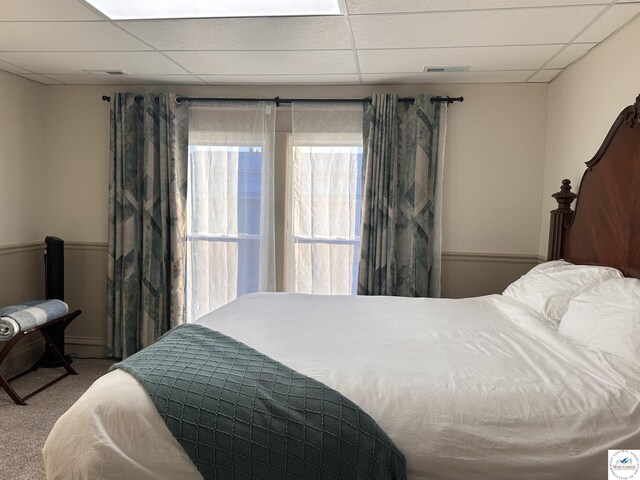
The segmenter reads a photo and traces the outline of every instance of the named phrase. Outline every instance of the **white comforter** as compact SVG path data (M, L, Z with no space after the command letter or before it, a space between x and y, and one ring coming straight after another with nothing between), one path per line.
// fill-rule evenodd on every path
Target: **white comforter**
M250 294L200 319L199 323L230 336L343 393L374 418L406 456L410 480L463 479L606 479L608 448L640 448L640 370L614 357L578 347L563 339L528 307L498 295L458 300L413 299L392 297L309 296L296 294ZM43 449L48 479L197 479L201 477L163 423L143 388L128 374L117 370L98 380L56 424Z

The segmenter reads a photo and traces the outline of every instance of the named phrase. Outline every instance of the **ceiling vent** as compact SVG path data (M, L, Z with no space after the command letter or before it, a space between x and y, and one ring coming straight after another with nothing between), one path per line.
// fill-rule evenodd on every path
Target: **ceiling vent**
M117 76L130 75L126 71L119 69L115 69L113 70L84 70L87 74L92 75L104 75Z
M422 70L426 73L455 73L466 72L470 70L470 66L427 66Z

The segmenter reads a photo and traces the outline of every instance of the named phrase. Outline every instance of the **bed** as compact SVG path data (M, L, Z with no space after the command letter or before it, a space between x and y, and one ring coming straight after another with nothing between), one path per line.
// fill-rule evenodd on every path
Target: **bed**
M608 466L607 450L640 448L640 280L640 197L631 186L640 185L640 96L615 121L600 150L587 165L575 210L570 209L575 197L567 180L555 196L560 206L552 212L548 260L511 285L503 294L457 300L381 297L317 296L279 293L246 295L200 319L197 323L232 338L341 393L375 420L405 456L408 480L605 478ZM199 479L203 478L161 418L145 389L125 371L115 370L100 378L55 425L43 449L47 479L133 478L138 479ZM232 474L216 478L260 478Z

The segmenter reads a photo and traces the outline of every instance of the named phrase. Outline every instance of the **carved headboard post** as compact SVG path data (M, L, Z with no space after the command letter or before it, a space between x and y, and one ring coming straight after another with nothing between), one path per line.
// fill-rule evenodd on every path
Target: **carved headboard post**
M627 116L626 120L628 123L629 127L633 128L635 126L640 124L640 95L638 95L636 99L632 109Z
M553 194L552 197L555 198L558 204L558 208L551 211L548 253L547 260L556 260L561 258L564 229L569 226L573 218L574 212L570 206L577 196L575 193L571 192L571 182L567 179L563 179L559 192Z

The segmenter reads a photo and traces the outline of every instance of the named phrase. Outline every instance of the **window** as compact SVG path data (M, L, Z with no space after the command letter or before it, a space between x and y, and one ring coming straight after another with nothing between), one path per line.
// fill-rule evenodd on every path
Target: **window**
M274 114L262 104L249 106L237 104L233 105L214 105L192 108L190 115L188 194L187 200L186 320L192 321L244 294L275 289L273 225L273 120Z
M289 195L289 219L286 262L287 280L287 290L305 293L338 294L355 294L357 290L358 267L360 251L362 160L362 104L293 104L292 111L292 143L288 173Z
M276 290L275 268L277 262L284 272L285 290L308 293L351 294L356 293L360 240L360 211L362 164L362 105L292 105L292 133L288 149L281 143L280 159L287 157L286 167L281 173L280 182L286 177L286 201L278 204L279 233L284 235L285 248L279 243L278 258L275 247L274 156L275 144L275 109L270 103L191 105L189 117L189 167L187 205L186 319L190 322L246 293Z
M362 145L342 146L326 146L298 145L293 147L291 167L291 200L289 268L290 290L306 293L341 294L355 294L357 290L358 263L360 250L360 222L362 159Z

